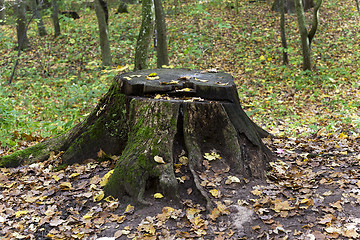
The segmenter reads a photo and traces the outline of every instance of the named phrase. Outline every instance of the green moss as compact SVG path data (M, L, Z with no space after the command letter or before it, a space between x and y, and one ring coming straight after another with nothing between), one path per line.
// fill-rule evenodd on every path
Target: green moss
M16 167L20 165L25 162L29 162L29 157L35 159L44 154L45 154L44 150L46 149L46 145L42 143L38 143L38 144L31 147L27 148L26 149L17 151L12 154L5 156L0 159L0 166L3 167Z
M171 127L174 128L172 129L177 128L177 117L172 117L170 121Z

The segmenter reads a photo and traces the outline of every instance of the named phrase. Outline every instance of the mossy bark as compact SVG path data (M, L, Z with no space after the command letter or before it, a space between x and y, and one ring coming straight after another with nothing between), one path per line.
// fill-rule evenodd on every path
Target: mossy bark
M57 0L52 0L51 4L52 6L52 19L54 27L54 36L56 37L60 35L61 34L61 30L59 20L58 14L59 16L59 10Z
M151 40L153 36L155 16L154 4L154 0L142 0L142 21L137 41L135 55L135 59L134 68L135 70L148 69L148 54L151 44Z
M157 40L156 53L157 51L157 67L162 69L163 65L169 65L168 49L167 38L167 34L165 18L165 14L163 9L162 2L161 0L154 0L155 12L155 21Z
M94 2L95 10L98 21L99 32L100 40L101 55L102 59L102 64L105 66L111 66L112 64L112 60L110 48L110 44L108 36L108 23L107 16L105 10L105 5L107 11L107 7L105 2L99 0L95 0ZM104 9L103 7L102 5L104 5Z
M203 158L204 154L214 150L221 155L222 161L231 169L232 173L247 178L264 178L266 165L271 158L271 153L261 141L261 137L270 135L254 123L241 108L235 85L230 75L222 73L204 73L179 69L157 69L155 70L145 70L124 74L116 78L110 89L90 115L81 123L68 132L27 149L15 153L0 159L0 166L16 166L20 164L43 160L47 158L51 151L59 152L63 151L62 160L64 164L71 164L95 157L101 148L106 154L119 156L113 173L104 189L105 194L120 198L126 194L141 203L147 203L146 192L150 190L163 193L167 198L179 199L179 187L175 172L175 165L179 165L179 155L188 157L188 171L195 187L207 202L207 207L211 210L212 202L208 193L201 184L199 173L204 169ZM152 72L156 72L159 80L151 80ZM163 162L154 160L161 158ZM164 94L164 98L158 97Z
M10 155L0 158L0 166L7 167L15 167L24 164L29 164L47 159L52 151L57 152L63 151L62 160L64 164L69 164L78 163L91 158L97 158L97 153L102 149L105 153L119 154L123 149L127 140L127 101L126 96L120 92L117 84L113 84L109 91L102 99L98 105L88 117L82 122L69 131L26 149L18 151Z

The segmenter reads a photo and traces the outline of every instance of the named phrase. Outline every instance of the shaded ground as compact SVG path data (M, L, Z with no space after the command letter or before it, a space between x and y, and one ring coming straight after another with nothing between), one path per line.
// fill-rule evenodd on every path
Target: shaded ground
M217 205L211 213L205 211L204 202L193 186L186 169L186 163L176 169L176 174L181 185L181 203L170 202L162 198L155 198L150 186L146 200L152 202L153 206L136 206L125 197L119 201L112 199L102 199L101 193L103 176L111 169L111 162L98 163L92 160L83 165L75 165L59 171L52 171L60 158L53 157L46 162L14 169L1 169L1 186L0 229L1 239L96 239L102 236L112 237L116 235L120 239L280 239L359 239L360 209L360 183L358 170L359 164L359 139L357 135L334 134L329 136L319 132L310 140L285 138L281 139L267 140L268 144L277 155L279 159L272 163L266 182L233 178L230 169L222 168L221 153L211 154L214 158L206 159L205 154L203 164L209 169L202 175L202 184L209 192Z

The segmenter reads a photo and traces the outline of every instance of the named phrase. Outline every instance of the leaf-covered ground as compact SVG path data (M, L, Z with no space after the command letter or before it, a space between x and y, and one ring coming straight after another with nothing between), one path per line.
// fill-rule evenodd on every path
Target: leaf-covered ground
M204 166L207 170L202 176L202 183L217 204L211 213L206 212L203 203L196 198L183 168L177 169L177 175L184 186L181 205L149 195L154 205L150 208L135 206L128 200L102 199L101 191L105 174L111 169L111 163L91 162L62 169L57 168L59 158L53 155L48 161L14 169L0 169L0 237L6 239L95 239L102 236L124 239L359 239L360 230L360 177L358 172L360 157L359 145L360 45L360 20L354 1L328 0L320 10L320 26L313 44L314 73L301 72L300 46L295 16L287 16L287 35L289 43L290 66L281 66L281 47L279 33L279 14L270 11L269 3L260 2L239 1L239 9L233 9L234 4L212 1L201 4L189 2L178 7L166 6L171 64L175 66L205 69L213 68L230 73L235 77L242 105L253 120L278 137L265 142L279 159L272 164L266 182L255 182L231 176L228 169L214 170L212 166L219 158L207 161L204 154ZM0 128L1 156L70 128L88 114L108 87L114 75L132 69L135 42L140 21L140 5L132 5L129 14L110 16L110 32L115 68L102 69L100 65L96 19L91 9L79 9L81 18L77 20L65 19L62 25L63 35L55 40L52 36L37 38L35 25L31 25L29 33L32 45L30 50L22 54L13 84L9 87L7 82L16 59L15 42L15 28L11 18L8 26L0 26ZM45 17L47 31L52 31L49 17ZM156 58L150 57L151 67L155 66Z

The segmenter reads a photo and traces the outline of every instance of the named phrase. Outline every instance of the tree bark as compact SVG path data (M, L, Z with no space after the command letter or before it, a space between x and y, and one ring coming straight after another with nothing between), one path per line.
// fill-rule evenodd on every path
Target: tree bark
M105 15L105 20L107 27L108 25L109 13L108 9L107 2L106 0L99 0L99 2L103 11Z
M308 33L308 31L306 25L304 12L302 7L302 3L301 0L296 0L295 4L296 8L297 17L300 34L301 40L302 49L303 63L303 70L307 70L311 71L312 69L311 54L311 44L317 30L318 26L318 11L322 3L322 0L318 0L313 12L312 27Z
M59 21L59 10L57 0L52 0L51 5L52 3L52 18L54 26L54 36L56 37L60 35L61 33L61 31Z
M127 13L129 12L128 9L127 3L123 2L125 1L121 1L120 0L119 5L117 9L116 14Z
M283 51L282 49L283 55L283 65L287 65L289 64L287 48L287 43L285 29L285 15L284 4L284 0L280 0L280 12L281 16L280 21L280 25L281 39L282 45Z
M142 21L137 41L135 55L135 65L134 69L139 70L148 68L148 55L153 34L154 30L154 22L155 18L154 7L154 0L143 0L142 3Z
M117 77L108 92L88 118L68 132L39 144L0 159L0 167L10 167L45 160L52 150L56 153L63 151L62 164L71 164L95 157L100 150L109 155L117 155L118 159L113 173L104 189L106 194L119 198L127 195L144 204L148 203L150 188L171 199L178 199L180 190L176 168L183 166L183 173L187 175L198 195L206 200L208 210L213 206L212 198L201 182L201 174L208 174L209 166L219 174L230 172L234 175L238 175L239 179L264 178L267 164L271 159L271 153L262 142L260 138L270 136L267 132L255 124L246 114L241 107L234 82L230 74L220 73L205 73L180 69L156 69L127 73ZM211 151L219 156L218 161L206 162L205 155ZM186 162L180 160L181 157L186 158Z
M355 0L357 10L360 16L360 12L359 1L358 0Z
M29 0L29 4L31 8L34 15L35 20L37 24L39 35L39 36L43 36L47 35L46 29L40 12L38 6L37 1L35 0Z
M296 12L295 3L298 0L284 0L284 12L287 13L294 13ZM302 2L303 10L306 11L314 6L314 0L302 0ZM272 7L273 12L274 11L281 12L281 1L283 0L274 0Z
M168 51L167 38L167 32L166 27L165 16L161 0L154 0L155 12L155 20L156 32L157 44L156 48L157 54L157 68L161 68L165 65L169 65Z
M26 15L26 11L25 2L20 0L18 0L15 5L16 10L17 14L17 36L18 46L20 50L24 50L28 48L30 44L27 35L27 30Z
M100 40L101 54L102 60L102 64L105 66L111 66L112 64L112 59L111 55L110 46L108 35L108 28L107 24L105 11L102 5L101 4L100 0L96 0L94 1L96 14L98 21Z
M0 0L0 25L4 25L6 23L5 18L5 2L4 0Z

